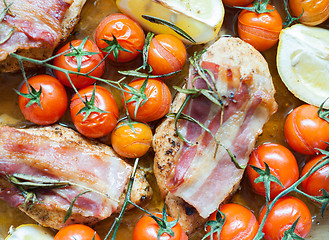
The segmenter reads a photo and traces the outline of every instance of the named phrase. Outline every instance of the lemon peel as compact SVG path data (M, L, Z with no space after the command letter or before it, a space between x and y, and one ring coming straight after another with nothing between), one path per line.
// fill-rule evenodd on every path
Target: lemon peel
M7 240L53 240L54 236L54 233L53 233L49 230L39 225L35 224L23 224L16 228L11 227L9 231L9 235L4 239Z

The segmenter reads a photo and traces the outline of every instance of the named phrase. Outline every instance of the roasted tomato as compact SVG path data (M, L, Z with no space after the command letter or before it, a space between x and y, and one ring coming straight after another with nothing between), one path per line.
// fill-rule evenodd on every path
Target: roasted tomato
M229 204L225 204L220 207L220 211L225 215L226 219L221 231L219 239L217 233L214 234L213 237L214 240L252 240L256 235L258 231L259 225L256 218L252 212L248 209L238 204L231 203ZM216 221L216 217L217 211L210 216L209 220ZM207 225L207 232L209 232L211 228Z
M304 24L314 26L322 23L328 19L329 17L329 0L289 0L289 6L291 10L293 16L298 17L301 15L300 22Z
M301 184L303 191L310 195L315 196L322 196L322 189L327 190L325 191L329 192L329 164L327 164L322 167L316 171L310 176L304 180ZM320 155L313 158L308 162L307 162L302 171L302 176L304 176L316 163L322 159L325 155Z
M235 6L244 6L249 4L253 2L253 0L223 0L223 3L228 6L234 7Z
M285 231L289 229L295 221L299 218L298 224L295 229L295 233L303 238L308 234L311 228L312 218L310 212L308 208L303 201L291 196L287 196L281 198L275 203L268 216L266 220L263 228L263 232L265 235L264 240L281 240L283 236ZM263 219L267 208L265 204L260 213L259 220L259 224Z
M104 55L108 53L104 50L111 45L113 49L109 57L112 61L123 62L127 62L132 60L136 58L139 54L143 47L145 40L145 36L143 31L139 24L130 18L124 15L119 13L115 13L110 15L101 21L96 30L95 35L95 40L98 47L102 49ZM117 39L117 43L113 37L113 36ZM108 42L104 41L105 38Z
M285 137L288 143L294 150L303 154L307 154L312 155L317 152L315 148L324 149L328 146L325 142L329 142L329 123L319 117L317 113L318 108L311 105L305 104L294 109L288 116L285 123L284 130Z
M263 182L255 183L255 179L259 177L259 174L255 170L250 167L250 165L255 166L264 170L265 170L265 166L264 162L266 162L268 165L272 174L280 180L284 187L283 189L279 184L271 181L270 188L271 197L275 197L286 188L289 187L298 180L299 176L299 172L297 162L293 154L288 149L281 145L272 143L273 144L264 144L259 146L258 148L254 149L250 157L247 169L247 174L251 184L256 193L265 196L265 187Z
M144 79L138 79L131 82L125 90L135 94L134 95L126 92L124 93L124 97L127 103L128 112L131 118L138 121L144 122L148 122L153 121L159 119L165 115L169 110L171 103L171 94L169 89L165 83L160 80L156 79L148 79L144 92L142 87L146 80Z
M130 123L128 122L121 122L114 130L111 135L111 143L114 150L121 156L129 158L135 158L143 156L149 149L151 145L152 141L152 130L147 124L135 122Z
M74 124L77 129L82 135L93 138L98 138L110 133L113 130L117 123L118 115L118 108L116 103L111 93L105 88L100 86L96 86L94 91L94 86L89 86L79 91L79 94L85 102L87 98L88 102L86 103L81 101L77 93L74 95L71 101L70 107L71 115ZM94 92L94 101L92 97ZM86 114L89 114L85 120ZM81 112L84 107L85 111Z
M26 119L36 124L43 125L47 125L52 124L56 122L62 117L65 112L67 108L67 95L64 86L55 78L51 76L47 75L37 75L28 79L29 86L30 85L37 91L33 91L30 86L29 88L32 93L33 94L25 95L29 93L26 83L24 83L21 88L19 97L18 101L20 109L25 118ZM40 103L40 106L37 104Z
M274 11L262 13L258 13L244 9L238 16L238 33L240 38L250 44L258 50L263 51L267 50L274 46L277 42L279 38L280 31L282 30L282 20L280 14L272 6L268 4L266 9ZM253 7L253 5L251 4L246 7Z
M149 48L148 57L148 63L152 68L152 74L157 75L161 75L166 74L180 70L181 70L186 60L186 50L185 46L181 40L174 36L169 34L159 34L152 38Z
M54 240L92 240L94 236L95 236L94 240L100 240L100 238L98 234L91 228L85 225L79 224L72 224L74 225L69 225L63 228L55 235Z
M137 223L134 229L133 234L133 240L188 240L187 236L179 223L178 223L171 228L174 234L175 235L171 236L167 233L163 233L158 239L157 235L160 228L158 224L152 217L148 216L143 216ZM169 216L167 216L167 222L169 223L174 221L176 220ZM160 218L162 218L162 214L154 214Z
M63 54L55 58L53 64L56 66L67 70L84 73L87 73L94 69L97 65L97 68L88 75L95 77L101 77L104 72L105 67L105 63L103 62L99 65L103 57L100 51L94 42L90 40L75 40L68 43L61 48L56 54L60 54L72 48L70 44L75 48L68 52L70 53ZM94 83L96 80L85 76L74 74L69 74L71 80L74 85L78 89L86 87ZM70 82L65 73L61 71L55 70L55 73L58 79L65 85L69 87L73 87Z

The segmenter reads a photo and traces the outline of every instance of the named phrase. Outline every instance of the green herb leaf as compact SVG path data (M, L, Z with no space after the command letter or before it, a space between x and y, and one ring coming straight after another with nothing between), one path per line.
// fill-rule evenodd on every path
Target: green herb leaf
M114 57L116 61L117 62L119 51L130 52L130 53L133 52L129 50L122 47L119 43L116 37L112 34L113 39L112 41L107 39L101 39L104 41L109 45L106 48L100 49L104 52L110 53L112 52Z
M22 93L19 91L15 89L14 90L17 94L23 97L30 99L28 103L27 103L25 107L27 108L36 103L42 110L41 101L40 103L40 99L42 92L42 88L40 85L40 90L38 91L30 84L28 84L29 92L30 93Z
M200 240L204 240L210 237L210 240L212 240L214 239L214 235L217 234L217 236L220 236L221 231L224 224L225 224L226 218L225 214L221 212L221 211L217 209L216 218L216 220L210 220L206 222L205 227L205 231L207 231L207 227L210 227L210 231Z
M284 236L283 236L282 240L306 240L295 233L295 229L300 218L299 216L298 218L292 225L289 229L284 232Z
M172 23L163 19L162 19L155 17L147 15L142 15L143 18L153 23L164 25L170 28L178 34L184 38L195 44L196 44L196 41L187 33L183 30Z
M77 199L84 194L89 193L87 192L91 192L88 190L86 191L85 191L77 195L72 201L67 211L66 212L65 216L63 220L63 224L65 224L65 223L70 217L72 213L73 206Z
M327 109L328 110L323 109L324 104L326 103L329 98L329 96L319 107L317 112L319 117L324 120L328 122L329 124L329 110Z
M150 32L149 31L145 40L145 43L144 43L142 55L143 55L143 66L142 64L141 68L149 72L152 72L152 68L151 67L148 63L148 56L149 48L151 41L154 36L154 33Z

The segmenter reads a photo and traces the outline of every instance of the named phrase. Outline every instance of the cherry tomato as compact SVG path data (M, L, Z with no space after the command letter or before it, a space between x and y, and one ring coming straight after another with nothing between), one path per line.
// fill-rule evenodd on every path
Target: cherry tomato
M291 10L293 16L298 17L302 14L301 18L298 20L302 23L308 25L314 26L322 23L328 19L329 17L329 0L289 0L289 6Z
M271 197L275 197L286 188L289 187L298 180L299 176L299 172L297 162L294 156L288 149L281 145L272 143L270 144L264 144L253 150L248 163L247 172L248 177L253 188L257 194L265 196L265 187L263 182L255 183L255 179L259 177L259 175L255 170L250 167L250 165L255 166L264 170L265 170L265 166L264 162L266 162L268 165L272 174L278 178L284 186L284 189L278 184L271 181L270 188Z
M159 227L155 220L152 217L148 216L143 216L137 223L135 226L133 233L133 240L157 240L158 230L159 232ZM188 240L187 236L179 223L178 223L173 227L170 229L174 232L174 236L170 236L169 234L165 233L164 233L160 236L159 240ZM172 217L168 216L166 221L171 222L176 220L172 218ZM161 218L162 218L162 214L153 214L155 215Z
M95 234L95 240L100 240L100 238L98 234L91 228L85 225L79 224L73 224L62 228L59 232L55 235L54 240L92 240Z
M296 151L303 154L313 155L317 152L315 148L324 149L328 146L325 142L329 142L329 123L319 117L317 113L318 108L311 105L305 104L294 109L288 116L285 123L284 130L285 137L289 145Z
M134 122L135 123L131 123L132 127L130 126L128 122L124 122L119 124L111 134L111 140L112 146L116 153L117 153L121 156L129 158L135 158L143 156L149 149L151 145L152 141L152 130L147 124Z
M74 95L71 101L70 108L71 112L71 116L74 124L77 129L82 135L93 138L98 138L110 133L113 130L117 123L118 115L118 108L116 103L111 93L105 88L100 86L96 86L95 91L95 100L94 104L97 108L101 110L106 111L106 113L102 113L93 111L91 113L86 120L83 120L87 112L79 113L79 111L86 106L81 100L77 94ZM80 90L79 93L83 100L87 98L90 103L93 92L95 86L90 86Z
M322 192L321 189L323 189L329 192L329 164L327 164L322 167L315 172L310 176L304 180L301 184L303 191L310 195L315 196L322 196ZM302 171L301 175L304 176L316 163L322 159L325 155L320 155L313 158L308 162L307 162Z
M112 52L109 57L112 61L123 62L127 62L132 60L136 58L139 54L143 47L145 40L145 36L143 31L139 24L130 18L124 15L119 13L115 13L110 15L101 21L96 30L95 35L95 40L98 47L102 49L108 47L108 43L106 43L103 39L113 41L112 33L117 40L120 46L127 50L131 51L129 52L119 50L118 55L116 60ZM104 55L108 53L103 52Z
M244 6L249 4L253 2L253 0L223 0L223 3L228 6L234 7L235 6Z
M148 122L153 121L159 119L165 115L169 111L171 103L171 94L169 89L165 83L160 80L156 79L148 79L148 81L144 93L141 93L140 89L144 83L145 79L138 79L131 82L129 86L135 89L140 93L145 95L147 97L147 101L143 100L139 106L137 110L137 114L135 116L136 103L137 99L131 100L129 99L134 98L137 96L129 93L124 93L125 100L127 101L127 106L129 115L135 120L143 122ZM125 88L126 91L130 91L129 89Z
M221 206L220 210L226 217L226 219L220 234L220 238L218 238L218 234L216 232L213 236L214 240L252 240L256 235L259 229L259 225L256 218L252 212L248 209L238 204L231 203L229 204L225 204ZM209 220L216 220L217 210L210 216ZM211 231L209 225L207 228L207 232Z
M282 20L279 13L272 6L268 4L266 8L273 11L259 14L248 10L242 10L238 17L238 33L240 38L250 44L258 50L263 51L267 50L274 46L277 42L279 38L280 31L282 30ZM253 5L251 4L246 7L252 7Z
M263 232L265 235L264 240L281 240L283 236L285 231L289 229L296 220L300 217L297 225L295 229L295 233L300 236L304 238L310 232L312 222L312 218L310 212L308 208L303 201L291 196L287 196L281 198L275 203L268 216L266 220L263 228ZM265 204L260 213L259 220L259 224L263 219L267 208Z
M148 62L152 69L152 74L157 75L161 75L166 74L180 70L181 70L186 60L186 50L185 46L181 40L174 36L169 34L159 34L152 38L149 48L148 57Z
M81 51L92 52L100 53L93 55L89 55L81 54L84 55L79 57L73 56L64 56L69 53L65 53L55 58L53 64L58 67L68 70L77 72L86 73L90 72L93 69L100 63L103 57L100 51L94 42L87 40L83 46L83 40L75 40L71 42L72 46L78 49L81 47ZM72 82L76 88L80 89L88 86L94 83L96 80L85 76L74 74L69 74ZM65 73L64 73L55 69L55 73L58 79L65 85L69 87L73 87L70 82ZM105 68L105 64L103 61L95 70L90 73L90 75L96 77L100 77L103 75ZM65 44L56 54L59 54L71 49L70 43ZM81 66L79 71L78 67L78 59L76 58L81 58ZM71 54L75 52L75 50L70 51Z
M58 121L64 114L67 108L67 95L64 86L55 78L51 76L47 75L37 75L28 79L28 83L37 91L38 91L42 88L40 97L36 97L40 100L41 108L37 103L33 103L33 104L27 107L25 106L30 102L30 98L19 95L18 101L20 109L25 118L26 119L36 124L43 125L47 125L52 124ZM21 88L20 92L24 94L28 93L27 85L24 83Z

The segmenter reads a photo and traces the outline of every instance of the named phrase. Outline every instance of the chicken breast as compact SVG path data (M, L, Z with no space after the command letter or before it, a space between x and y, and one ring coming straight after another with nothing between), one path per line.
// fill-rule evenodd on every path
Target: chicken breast
M0 72L11 72L19 70L20 68L17 60L8 54L15 53L25 56L37 59L44 59L48 58L52 55L54 48L58 45L60 41L64 41L69 35L79 20L81 10L87 0L31 0L6 0L7 5L10 5L9 10L1 22L0 18ZM0 11L3 12L6 8L4 1L0 1ZM24 67L29 67L34 66L30 63L24 63Z
M262 132L262 128L272 114L276 111L277 107L274 97L275 92L267 63L260 53L250 45L237 38L221 38L208 48L201 58L199 65L205 77L200 76L200 71L191 66L186 89L209 89L220 104L216 104L203 95L191 99L187 102L183 112L205 126L211 131L212 135L195 122L184 120L179 120L178 127L179 133L175 131L174 119L169 117L157 128L154 136L153 145L155 153L154 172L163 197L165 197L170 214L177 217L179 212L180 223L187 232L191 233L206 221L206 218L234 193L238 186L258 135ZM186 94L178 93L173 102L171 111L176 114L186 99ZM182 135L187 141L182 141L178 134Z
M85 139L81 135L70 129L56 125L56 126L21 129L0 126L0 198L17 207L43 226L59 229L68 224L79 223L91 225L110 216L112 213L119 212L123 203L128 182L133 168L116 155L112 149L106 145ZM153 194L142 170L137 170L131 196L131 200L137 204L141 204ZM13 184L12 177L18 178L23 183L27 179L37 183L54 182L70 182L69 186L51 189L46 187L33 189L21 189L19 185ZM78 197L74 205L71 217L63 224L64 217L73 199L87 190L91 190ZM28 207L24 205L24 200L28 198L27 192L35 193L36 202Z

